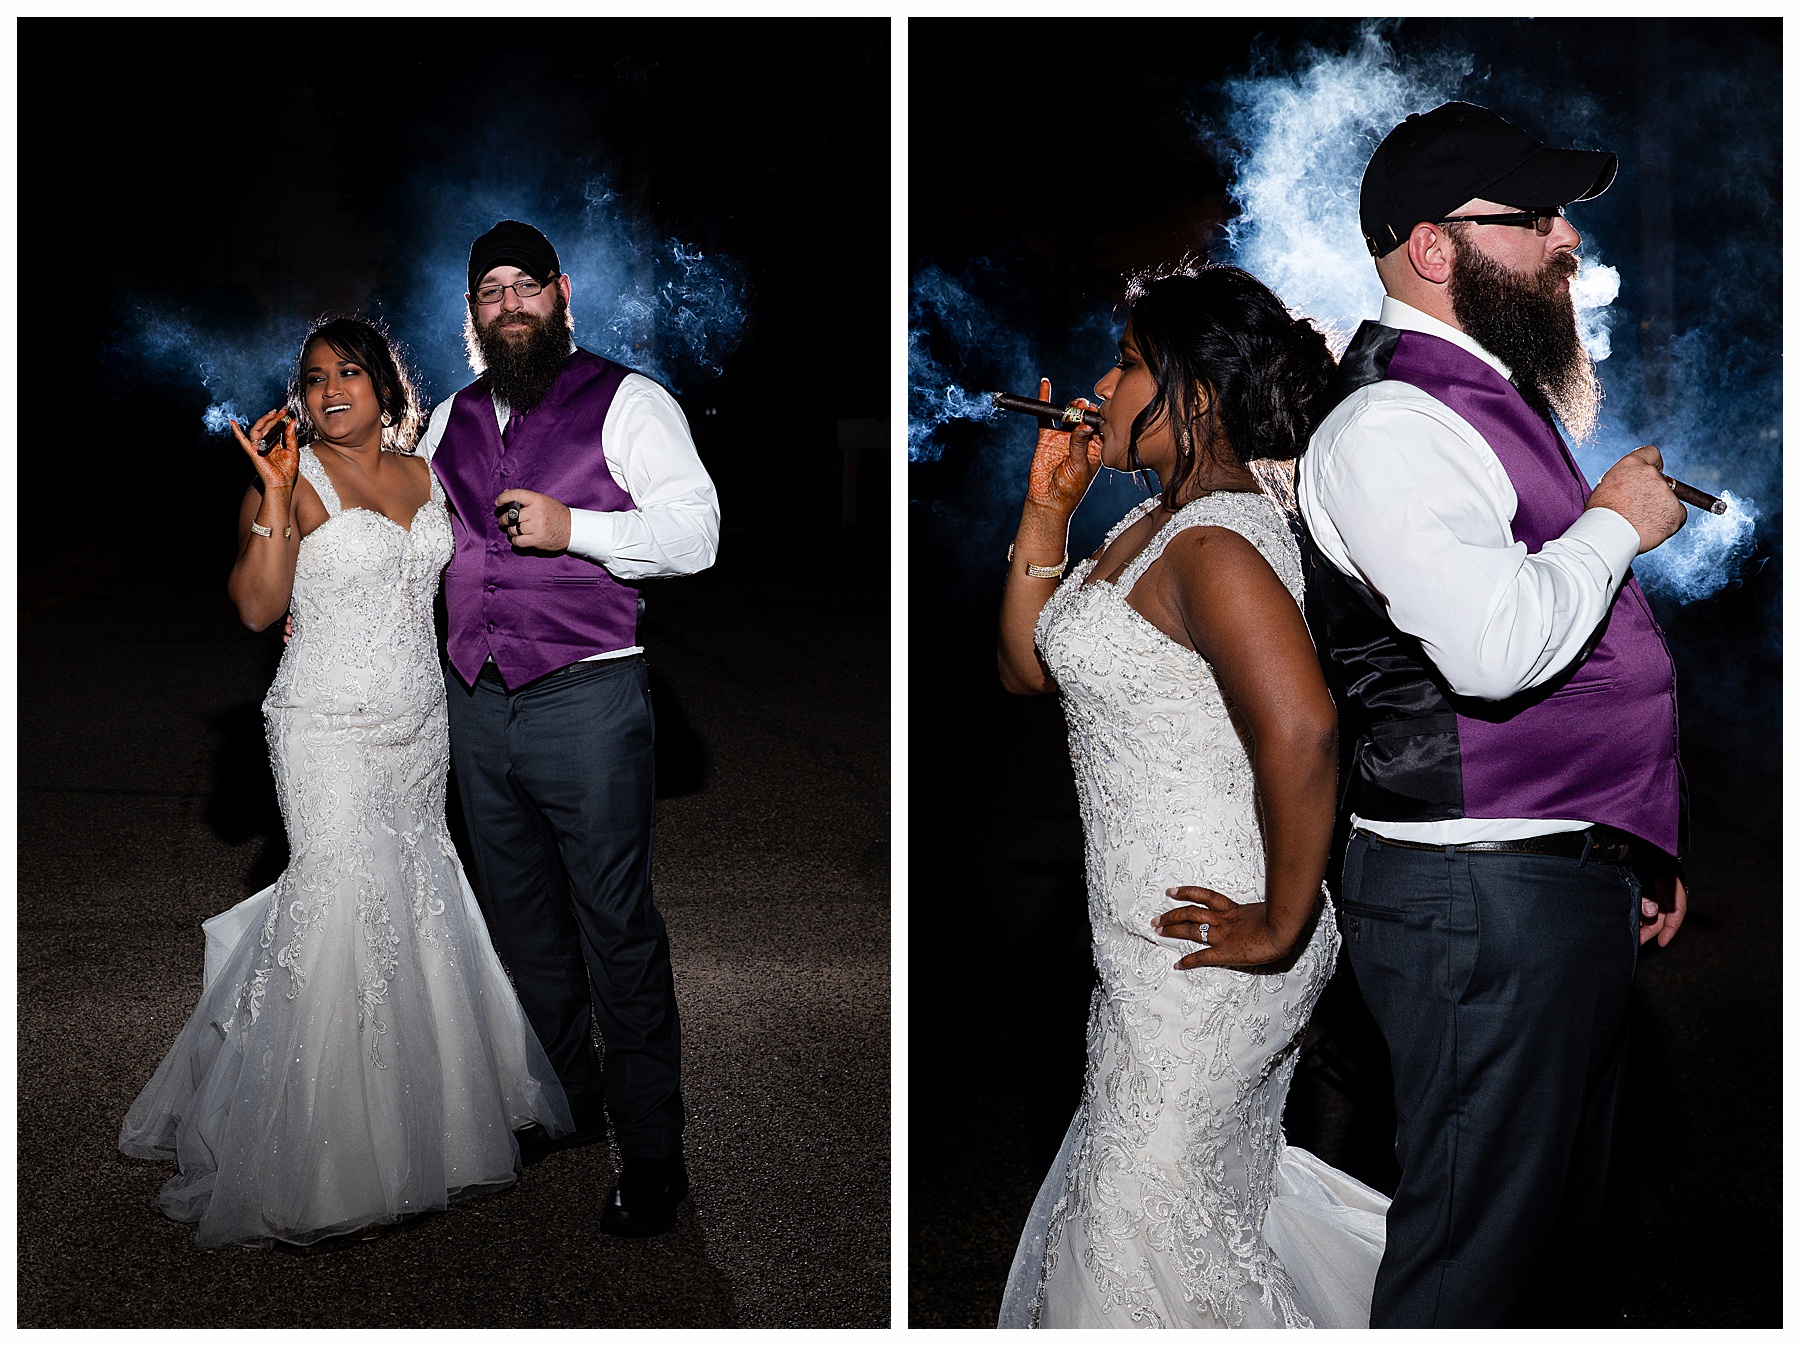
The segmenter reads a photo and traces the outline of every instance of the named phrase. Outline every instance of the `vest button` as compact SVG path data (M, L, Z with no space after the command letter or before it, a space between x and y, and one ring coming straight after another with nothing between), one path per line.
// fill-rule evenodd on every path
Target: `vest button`
M495 623L489 621L486 625L486 629L489 633L493 633L495 630Z

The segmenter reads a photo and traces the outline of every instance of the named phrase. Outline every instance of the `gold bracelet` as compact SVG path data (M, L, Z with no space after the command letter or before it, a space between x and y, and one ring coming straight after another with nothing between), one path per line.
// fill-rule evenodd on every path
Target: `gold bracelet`
M272 538L273 536L271 528L252 521L249 526L252 532L266 538ZM291 522L284 528L283 539L291 537Z
M1066 551L1060 563L1052 567L1035 565L1028 562L1026 566L1026 573L1032 578L1060 578L1065 572L1068 562L1068 555ZM1016 544L1009 544L1007 555L1008 566L1012 565Z

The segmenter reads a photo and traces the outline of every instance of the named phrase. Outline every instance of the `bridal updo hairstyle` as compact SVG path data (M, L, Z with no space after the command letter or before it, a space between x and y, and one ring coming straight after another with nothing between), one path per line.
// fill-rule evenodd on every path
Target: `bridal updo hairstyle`
M412 379L391 338L379 323L359 318L342 316L322 318L310 328L297 353L288 388L288 407L295 412L303 443L315 438L305 404L304 383L308 349L321 341L345 360L360 366L369 376L379 404L392 423L383 428L382 447L408 453L413 450L423 420Z
M1174 511L1180 490L1195 470L1199 451L1233 458L1246 467L1258 460L1289 463L1303 451L1315 425L1314 408L1336 366L1323 335L1306 319L1293 317L1274 293L1250 273L1232 266L1197 264L1186 260L1132 277L1127 290L1130 331L1156 385L1156 395L1132 424L1129 461L1136 463L1138 438L1167 413L1177 446L1177 465L1162 486L1163 506ZM1208 397L1204 413L1195 409L1201 387Z

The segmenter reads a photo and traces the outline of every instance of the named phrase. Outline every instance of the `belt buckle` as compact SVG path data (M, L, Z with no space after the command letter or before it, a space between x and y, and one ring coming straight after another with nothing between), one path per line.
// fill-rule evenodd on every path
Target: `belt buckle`
M1600 863L1619 865L1628 864L1631 858L1631 847L1626 841L1614 839L1594 844L1589 857Z

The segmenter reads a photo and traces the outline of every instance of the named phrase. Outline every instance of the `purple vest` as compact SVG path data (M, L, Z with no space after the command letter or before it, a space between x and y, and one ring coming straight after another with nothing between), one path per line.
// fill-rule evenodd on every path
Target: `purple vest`
M630 495L614 481L606 465L602 435L605 418L627 369L577 348L539 406L521 417L509 442L503 444L485 377L457 393L431 464L452 504L455 550L443 582L449 621L448 658L464 681L472 684L490 656L511 689L586 657L636 644L637 590L613 578L602 566L571 554L515 554L496 517L494 500L511 487L544 493L573 508L620 512L636 508Z
M1334 682L1348 727L1359 732L1357 768L1379 803L1357 809L1371 819L1492 817L1588 819L1632 833L1675 855L1681 843L1683 789L1678 761L1674 666L1636 578L1629 577L1584 654L1547 685L1497 703L1452 695L1413 641L1387 623L1384 606L1364 589L1360 616L1322 592L1314 632L1328 661L1341 664ZM1358 370L1415 386L1462 416L1493 449L1518 497L1511 533L1533 553L1564 533L1585 509L1590 487L1553 427L1487 362L1439 337L1365 324L1342 368L1353 382ZM1340 592L1362 587L1325 562L1313 569L1331 571ZM1374 640L1367 605L1373 604L1389 636ZM1459 779L1446 785L1444 767Z

